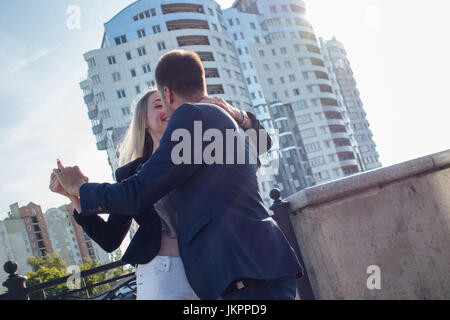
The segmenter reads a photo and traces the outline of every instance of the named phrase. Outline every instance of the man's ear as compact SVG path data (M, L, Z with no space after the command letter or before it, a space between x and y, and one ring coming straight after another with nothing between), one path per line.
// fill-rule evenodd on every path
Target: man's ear
M164 87L163 92L164 90L164 98L166 102L166 103L171 104L173 104L174 100L173 93L174 92L167 87Z
M169 94L168 96L170 104L173 104L175 101L175 92L173 90L169 89L168 88Z

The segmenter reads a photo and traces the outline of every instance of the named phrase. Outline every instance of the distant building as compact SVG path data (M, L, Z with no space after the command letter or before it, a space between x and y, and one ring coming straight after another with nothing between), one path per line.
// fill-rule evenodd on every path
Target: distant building
M110 263L110 258L108 253L107 253L90 238L76 222L73 217L73 207L70 205L63 205L62 207L49 209L45 214L48 223L52 241L57 252L61 255L68 265L82 263L84 259L90 258L89 259L98 261L101 264Z
M33 270L27 263L28 258L33 257L37 257L41 258L47 255L56 252L61 256L68 266L78 264L82 262L84 258L90 258L97 261L101 264L112 262L111 256L87 236L82 229L73 219L72 214L73 208L69 205L64 205L58 208L49 209L45 214L42 214L41 207L31 202L27 206L19 207L18 203L11 204L7 218L0 222L0 267L9 260L14 260L18 265L18 274L25 275ZM7 274L0 271L0 292L4 291L1 283L6 280Z
M45 219L42 213L40 206L30 202L27 206L19 207L18 203L15 203L10 206L10 211L7 218L0 222L0 238L2 242L2 248L0 251L0 265L2 266L7 260L13 260L17 262L18 266L18 273L24 275L31 271L31 267L27 264L28 257L44 257L46 254L53 253L53 248L49 236ZM6 276L3 272L0 278L4 281Z
M181 1L139 0L126 7L106 23L101 48L83 54L88 67L88 78L80 83L99 150L106 150L112 170L117 169L117 147L130 122L132 101L146 88L155 86L154 69L160 56L170 50L181 48L197 52L204 64L209 95L220 95L240 109L254 112L271 135L277 130L284 131L276 142L270 153L261 157L260 187L265 204L270 206L269 191L278 185L284 197L307 187L336 179L381 166L372 135L343 45L334 39L326 42L318 41L315 31L307 18L305 2L301 0L236 0L231 7L222 11L218 3L212 0L187 0Z
M330 62L333 70L336 76L337 84L342 96L347 109L347 113L361 157L363 171L374 169L382 166L379 157L370 127L363 105L353 72L348 59L344 45L333 37L333 39L328 41L320 40L325 59Z

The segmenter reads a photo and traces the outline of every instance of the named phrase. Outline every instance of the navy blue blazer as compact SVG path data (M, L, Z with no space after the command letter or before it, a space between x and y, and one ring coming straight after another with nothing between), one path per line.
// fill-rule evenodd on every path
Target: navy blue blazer
M135 266L139 264L147 264L156 256L160 249L161 243L161 222L156 212L152 206L135 215L110 215L106 221L96 215L92 216L81 216L75 209L73 213L75 221L81 226L88 236L92 239L103 249L107 252L112 252L120 247L124 239L127 235L133 219L134 218L139 227L122 257L123 261ZM115 173L116 181L120 183L124 180L138 173L142 166L148 159L147 157L141 157L117 169ZM272 142L270 138L262 125L251 111L247 113L251 121L251 129L257 130L264 130L264 137L267 141L267 145L261 149L259 145L259 135L254 142L258 148L258 154L264 153L271 148Z
M200 121L204 132L209 129L219 130L225 138L227 130L238 130L236 122L220 108L212 105L200 105L184 104L175 111L160 142L160 146L137 174L117 184L101 184L89 183L82 185L79 191L83 216L96 215L102 213L113 215L130 215L134 217L149 211L155 202L175 188L179 210L178 223L178 245L188 281L200 299L218 299L230 283L242 278L263 279L271 279L291 275L300 276L303 272L294 251L275 222L270 216L259 193L257 174L258 166L247 162L243 164L206 164L204 160L199 162L194 162L194 155L205 150L211 142L187 143L189 150L183 150L191 159L191 163L175 164L172 160L172 150L177 149L180 142L172 139L175 130L181 129L195 139L198 134L195 122ZM225 163L230 153L225 144L222 156ZM244 144L247 155L251 149L247 139ZM234 152L234 159L236 163L236 152ZM242 141L242 135L237 139Z

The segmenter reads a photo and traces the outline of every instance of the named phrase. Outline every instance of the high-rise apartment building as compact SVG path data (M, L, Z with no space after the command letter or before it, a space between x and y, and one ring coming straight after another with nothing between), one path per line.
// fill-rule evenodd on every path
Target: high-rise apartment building
M7 218L0 222L0 238L1 242L0 257L0 265L2 266L7 260L15 260L18 264L18 273L23 275L31 271L31 267L27 264L28 257L42 257L49 253L53 253L53 248L49 236L45 219L39 206L33 203L31 203L24 207L19 207L18 203L15 203L10 206L10 211ZM4 281L6 279L4 273L0 278Z
M327 42L320 38L321 45L325 59L330 62L336 77L337 83L345 105L347 109L347 113L361 157L362 166L364 171L381 167L381 163L379 160L379 155L376 149L376 145L373 139L373 135L370 129L359 91L356 86L356 82L344 45L334 37Z
M7 218L0 222L0 265L2 266L9 260L14 260L18 265L18 274L25 275L32 270L27 263L28 258L33 257L43 257L48 254L56 252L61 256L68 266L77 264L81 262L83 258L90 258L97 261L101 264L109 263L111 261L110 256L85 234L81 227L73 220L72 214L73 208L69 205L65 205L58 208L49 209L44 215L40 206L31 202L27 206L19 207L18 203L12 204ZM0 273L0 284L6 280L6 272ZM0 288L2 293L4 288Z
M266 105L280 104L293 111L291 115L295 120L299 133L299 144L298 148L308 162L304 172L310 170L316 184L358 172L362 169L358 159L358 151L339 91L333 87L332 80L313 28L306 18L306 9L303 1L281 0L241 0L235 2L231 8L224 11L225 21L233 39L238 39L238 55L244 64L242 68L247 70L250 63L255 68L256 76L244 75L248 82L257 80L262 92L255 88L250 94L254 105L265 102L258 101L262 95L265 99ZM279 129L287 126L287 119L278 118L274 126ZM282 175L279 179L283 187L287 182L288 176Z
M64 205L58 208L52 208L46 211L45 216L49 230L51 241L56 252L61 255L64 261L69 265L73 265L82 263L84 259L89 259L98 261L101 264L110 263L110 256L84 232L82 228L77 224L72 215L73 209L72 205Z
M239 108L250 110L252 106L233 43L227 34L222 11L217 3L211 0L168 1L160 0L141 0L135 2L121 11L105 24L105 31L101 48L86 53L84 57L88 65L88 79L79 83L84 93L90 119L99 150L106 150L113 171L118 167L116 147L131 121L132 101L145 89L155 86L154 70L161 55L170 50L180 48L197 52L204 64L208 94L220 96Z
M146 88L155 85L153 72L159 57L169 50L181 48L197 52L204 63L209 94L222 96L237 107L253 112L271 134L280 131L271 152L261 157L260 183L264 202L270 205L269 192L274 187L280 187L283 197L317 183L325 182L379 166L378 158L359 95L343 46L334 40L325 43L319 42L312 26L307 19L305 4L302 0L236 0L231 8L224 10L213 0L156 0L140 0L131 4L106 23L101 48L84 54L88 67L88 78L79 84L83 90L98 149L107 151L110 164L114 171L117 167L117 146L130 121L132 101ZM347 67L343 73L341 63Z

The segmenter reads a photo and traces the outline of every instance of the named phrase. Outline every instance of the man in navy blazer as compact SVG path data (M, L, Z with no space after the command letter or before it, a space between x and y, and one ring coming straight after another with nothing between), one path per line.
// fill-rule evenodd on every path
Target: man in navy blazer
M203 66L197 54L188 51L174 50L161 57L155 72L158 86L163 102L164 110L171 118L158 148L144 165L139 173L120 183L110 184L85 183L84 176L77 167L60 168L55 172L61 184L69 193L80 197L83 217L102 213L117 214L132 214L150 206L175 188L178 204L178 242L180 255L189 281L196 294L202 299L294 299L296 292L296 279L304 273L294 251L263 204L259 191L257 176L258 165L251 161L251 146L235 121L217 106L194 104L207 95ZM214 156L214 163L201 156L211 150L211 139L199 139L198 135L209 133L223 134L223 148L217 148L210 154ZM225 142L225 136L231 132L236 133L234 144ZM246 152L245 161L239 160L239 142ZM180 152L180 145L186 146Z

